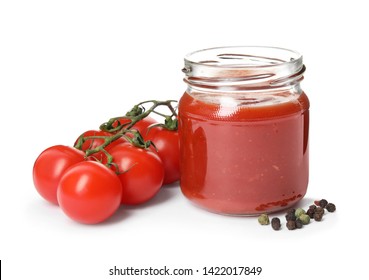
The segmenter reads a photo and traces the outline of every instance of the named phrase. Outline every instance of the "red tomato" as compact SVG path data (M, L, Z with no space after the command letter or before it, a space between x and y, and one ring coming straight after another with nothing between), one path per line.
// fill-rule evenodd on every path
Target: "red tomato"
M67 170L62 177L59 183L57 194L58 201L60 206L67 216L78 222L88 224L95 224L105 220L115 213L119 206L122 198L122 187L117 175L110 169L98 162L90 161L87 161L76 164Z
M85 154L81 151L71 147L59 145L48 148L42 152L36 160L33 167L33 179L36 189L41 196L48 201L55 204L58 204L57 197L57 189L60 179L65 171L67 169L73 165L78 163L84 161Z
M143 137L147 132L147 130L150 125L157 123L157 121L149 116L137 122L132 128L138 130L141 134ZM120 118L119 120L120 124L130 123L130 119L126 118ZM117 122L115 123L113 123L113 127L115 127L117 126Z
M123 193L122 198L122 204L136 205L147 201L154 197L161 187L164 175L164 169L161 161L158 155L151 151L133 146L133 145L127 143L125 144L121 144L116 146L109 151L118 167L121 174L118 176L122 184Z
M154 127L150 129L145 137L144 136L145 140L151 140L154 144L157 149L158 154L162 161L164 166L165 172L164 180L163 184L169 184L179 180L180 173L179 168L179 144L178 131L173 131L160 127Z
M89 149L93 149L103 144L105 140L102 138L97 138L95 139L90 139L85 141L82 146L82 151L85 151ZM110 136L114 135L108 132L93 130L89 130L80 135L76 140L74 145L76 145L79 139L83 134L84 137L93 136ZM106 149L109 149L113 147L118 144L123 143L127 140L122 139L124 138L119 138L107 146ZM92 155L92 156L99 160L101 160L103 155L103 152L99 152Z

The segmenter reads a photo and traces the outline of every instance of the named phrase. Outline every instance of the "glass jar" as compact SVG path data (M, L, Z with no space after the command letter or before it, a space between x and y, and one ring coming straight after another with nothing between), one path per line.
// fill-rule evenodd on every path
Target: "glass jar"
M268 47L223 47L196 51L185 56L184 79L188 86L179 103L180 167L181 171L180 184L183 194L193 203L212 212L236 215L254 215L276 211L289 207L301 199L307 191L309 167L308 137L309 131L309 99L299 86L305 70L301 54L287 49Z

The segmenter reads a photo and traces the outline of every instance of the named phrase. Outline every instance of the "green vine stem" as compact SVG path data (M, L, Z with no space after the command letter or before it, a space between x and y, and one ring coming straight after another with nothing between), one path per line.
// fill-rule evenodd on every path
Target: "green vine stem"
M111 118L106 122L100 125L100 130L111 133L111 136L81 136L75 145L75 148L82 150L82 146L87 140L104 139L104 143L92 149L87 149L85 152L87 157L93 156L93 154L100 152L104 153L107 158L107 167L114 165L112 157L105 148L113 142L122 137L135 146L142 148L148 148L152 146L156 148L151 141L145 141L139 131L132 129L136 123L153 113L165 118L164 119L164 124L156 124L150 127L160 126L170 130L178 130L178 123L176 109L172 103L176 103L176 100L156 101L158 100L149 100L137 104L123 116ZM170 112L170 116L157 111L159 107L166 107ZM119 119L128 119L129 122L121 124ZM145 105L152 103L148 109L145 108Z
M127 112L125 116L116 117L112 118L107 122L102 124L100 127L101 130L112 133L123 132L125 128L127 131L134 126L137 122L147 117L150 113L154 113L165 118L165 120L172 120L173 122L177 122L177 114L174 107L173 108L172 103L178 101L172 100L162 101L152 100L148 100L150 101L145 101L135 105L131 110ZM166 106L170 111L172 115L166 115L154 110L159 107ZM118 120L123 118L130 119L130 122L125 124L120 124ZM145 110L144 104L148 103L152 103L152 105L149 109ZM173 127L165 127L168 129L177 130L177 126ZM119 124L115 127L114 124Z

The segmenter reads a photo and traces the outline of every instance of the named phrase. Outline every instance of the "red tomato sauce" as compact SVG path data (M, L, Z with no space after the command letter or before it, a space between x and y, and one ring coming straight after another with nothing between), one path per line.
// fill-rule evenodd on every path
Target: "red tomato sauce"
M306 193L308 182L308 148L309 102L306 94L294 95L281 102L266 102L265 105L252 100L246 100L244 105L237 106L201 101L186 92L181 99L179 106L180 164L181 175L180 182L182 192L190 200L197 205L210 211L219 213L239 215L255 215L260 213L277 211L290 206L300 200Z

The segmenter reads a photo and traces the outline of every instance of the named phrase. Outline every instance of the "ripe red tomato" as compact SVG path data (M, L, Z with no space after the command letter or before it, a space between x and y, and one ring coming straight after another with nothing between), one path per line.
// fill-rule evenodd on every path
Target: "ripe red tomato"
M95 139L90 139L85 141L82 146L82 151L86 151L88 149L93 149L103 144L105 140L101 138L97 138ZM76 140L74 145L76 145L79 139L83 134L84 137L93 136L110 136L114 135L108 132L93 130L89 130L80 135ZM119 138L107 146L106 149L109 149L113 147L118 144L126 142L123 138ZM99 160L101 160L103 156L103 152L99 152L92 155L92 156Z
M178 131L173 131L160 127L154 127L150 129L145 137L144 136L145 140L151 140L154 144L157 149L157 152L163 163L165 171L164 181L163 184L169 184L179 180L180 173L179 166L179 144Z
M57 189L60 179L65 171L70 167L80 162L84 161L85 154L81 151L71 147L59 145L48 148L43 151L36 160L33 167L33 181L37 191L43 198L52 203L58 204L57 197Z
M122 187L117 175L110 169L98 162L92 161L86 161L77 164L68 169L64 174L59 182L57 194L58 201L60 206L67 216L76 221L87 224L95 224L105 220L115 213L119 207L122 197Z
M149 116L137 122L132 128L138 130L141 134L143 137L147 132L147 130L150 125L157 123L157 121L151 117ZM130 122L130 119L126 118L120 118L119 120L120 124L125 124ZM115 127L117 126L117 122L115 123L113 123L113 127Z
M122 184L123 193L122 198L122 204L135 205L143 203L154 197L161 187L164 176L164 169L161 161L158 155L153 152L146 149L138 148L130 144L126 143L124 144L120 144L109 150L110 154L113 156L113 160L117 165L121 174L118 176Z

